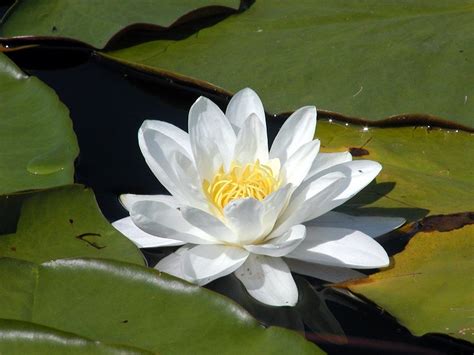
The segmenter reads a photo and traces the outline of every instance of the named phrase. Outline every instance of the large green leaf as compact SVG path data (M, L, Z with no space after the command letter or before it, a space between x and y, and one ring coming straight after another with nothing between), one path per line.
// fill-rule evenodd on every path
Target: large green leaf
M9 224L16 225L16 231L10 234L0 235L0 257L9 257L27 260L38 263L60 258L83 257L108 258L144 265L143 257L137 247L113 228L102 215L97 205L92 191L79 185L74 185L35 193L24 196L16 195L3 198L0 208L0 227L7 229L12 226L5 226L7 219L11 218L13 214L19 213L18 222L9 220Z
M290 348L293 354L320 353L319 349L294 332L274 327L265 330L244 310L228 299L205 289L184 282L151 269L114 261L86 259L58 260L38 265L14 259L0 258L0 317L28 321L44 325L108 343L118 343L137 347L164 354L240 354L244 352L251 354L287 354Z
M248 85L260 94L269 112L286 112L307 104L316 104L319 108L338 112L345 115L373 120L404 113L420 113L433 115L474 127L474 93L470 73L474 73L474 34L470 24L474 22L474 2L470 0L458 0L446 2L421 0L407 2L370 0L349 2L342 0L304 0L296 2L273 0L258 1L247 11L233 16L184 40L174 41L155 41L109 53L114 57L136 64L150 66L167 75L171 72L199 79L198 85L207 85L204 80L233 93Z
M316 134L321 141L323 151L351 151L356 155L365 154L359 158L379 161L384 167L374 183L368 186L364 191L341 207L345 210L353 212L382 214L403 216L409 220L416 220L427 214L442 214L474 210L474 201L470 192L474 190L474 135L466 132L418 127L386 128L364 128L360 126L339 124L319 121Z
M380 272L365 279L357 280L346 284L353 292L361 294L373 301L396 317L416 335L421 335L429 332L446 333L454 337L474 341L474 330L472 322L474 315L473 303L474 299L474 284L472 278L474 271L474 226L470 225L460 229L447 232L420 232L411 240L406 248L402 253L395 255L391 268Z
M16 4L10 9L2 20L0 31L0 37L20 37L25 36L48 37L59 37L77 40L98 48L104 47L114 35L130 26L165 28L196 15L195 11L200 10L203 16L222 11L226 8L235 10L239 8L240 0L127 0L89 0L85 1L69 0L17 0Z
M0 195L22 190L44 188L71 183L73 182L73 162L78 153L77 141L73 131L68 109L60 101L54 91L35 77L26 75L9 59L4 54L0 53Z
M103 355L151 355L151 352L146 351L124 346L110 345L95 341L69 333L64 332L36 324L12 320L0 319L0 353L12 355L21 355L28 354L43 355L66 354L71 355L80 354Z

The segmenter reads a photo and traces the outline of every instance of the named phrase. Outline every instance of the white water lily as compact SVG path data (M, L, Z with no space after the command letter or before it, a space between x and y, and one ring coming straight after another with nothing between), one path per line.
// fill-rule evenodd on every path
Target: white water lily
M350 268L375 268L388 266L389 259L385 251L373 238L394 229L403 223L403 219L367 217L359 221L354 217L330 211L348 200L374 179L381 169L380 163L367 160L352 161L350 153L319 153L320 141L313 140L316 126L316 108L312 106L302 107L291 115L281 128L269 152L264 108L257 94L250 89L243 89L231 99L225 114L209 99L201 96L192 106L189 113L189 134L166 122L149 120L144 122L139 131L139 145L149 167L171 195L121 195L121 201L131 216L115 222L114 226L140 247L183 246L162 260L155 266L159 270L200 285L204 285L220 277L233 273L243 284L251 296L264 303L277 306L296 305L298 298L298 292L290 270L332 281L352 276L355 272Z

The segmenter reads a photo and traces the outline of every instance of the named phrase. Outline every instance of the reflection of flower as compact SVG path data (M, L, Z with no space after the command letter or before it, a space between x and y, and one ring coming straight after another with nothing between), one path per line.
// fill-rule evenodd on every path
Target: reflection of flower
M354 217L329 211L345 202L373 180L382 168L378 163L366 160L353 161L349 153L318 153L320 142L313 139L316 123L316 108L311 106L301 108L291 115L280 130L269 152L264 111L260 98L250 89L244 89L236 94L229 103L225 114L210 100L200 96L189 111L189 134L168 123L160 121L145 121L139 131L139 145L147 163L160 182L168 189L172 196L162 195L147 196L123 195L121 200L131 216L115 222L114 226L141 247L184 245L175 252L161 260L155 268L197 284L202 285L233 272L255 299L270 305L294 305L298 298L298 291L289 269L327 279L344 277L344 268L373 268L386 266L390 263L386 252L372 237L389 231L403 222L398 219L364 217L362 223ZM352 228L359 224L368 234Z

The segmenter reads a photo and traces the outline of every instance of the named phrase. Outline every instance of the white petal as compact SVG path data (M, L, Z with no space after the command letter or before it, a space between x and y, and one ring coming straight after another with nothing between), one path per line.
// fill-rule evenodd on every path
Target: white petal
M154 268L160 271L182 279L191 282L192 280L185 275L183 271L183 254L193 246L188 244L187 244L177 250L173 253L170 254L164 258L160 260Z
M307 106L299 109L292 114L285 122L275 138L270 151L270 158L279 158L282 164L302 146L312 140L314 136L316 125L316 120L317 112L315 106Z
M189 134L180 128L169 123L164 121L154 120L145 120L140 128L143 130L154 130L159 132L166 136L171 138L187 152L187 156L191 158L192 156L192 152L190 143Z
M279 257L284 256L291 252L305 239L306 229L304 225L297 225L290 228L290 230L285 233L281 236L271 239L265 243L254 245L246 245L245 249L252 253L257 254L270 256L275 257Z
M195 227L212 236L216 240L222 243L223 242L234 243L238 241L237 237L232 230L227 227L223 222L216 217L202 210L190 207L183 207L182 211L182 215L186 221Z
M245 121L242 128L239 132L237 138L234 155L234 159L242 164L253 163L258 160L262 163L268 162L268 146L266 128L256 114L251 114Z
M179 240L176 240L154 236L145 232L139 228L135 225L130 217L126 217L116 221L112 223L112 226L124 235L140 248L160 247L171 246L175 246L182 245L185 243Z
M381 165L376 162L364 160L358 160L336 165L322 171L311 178L302 182L300 186L294 191L289 204L284 213L277 222L278 230L274 230L271 234L276 235L284 231L290 226L311 220L320 216L337 207L352 197L363 188L372 181L381 169Z
M183 132L169 136L170 126L167 130L160 131L150 128L150 126L155 127L159 121L145 121L141 127L138 134L140 148L145 159L150 168L162 185L174 196L184 203L190 203L200 196L191 188L200 184L196 169L195 169L192 155L188 151L189 147L184 147L181 142L184 138L175 138L187 133ZM189 174L185 176L178 173L183 170ZM182 168L179 164L185 164ZM194 180L190 186L190 180ZM175 127L176 132L180 130ZM182 180L186 177L185 181Z
M287 207L277 221L274 228L269 237L277 236L285 232L292 226L315 218L327 212L332 208L332 201L347 185L347 176L340 172L331 172L307 184L304 182L293 194Z
M204 97L200 97L192 106L189 113L189 130L191 145L197 168L202 179L210 180L216 171L223 165L227 169L229 166L233 156L236 138L235 134L229 122L218 106L208 99Z
M199 142L195 146L195 157L198 174L200 181L203 182L204 180L211 181L216 172L223 166L227 169L227 164L225 159L223 158L217 142L208 137L204 137L199 138Z
M296 188L304 180L308 173L311 167L313 162L317 155L320 147L320 140L315 140L307 143L303 145L292 155L285 162L282 167L282 173L284 177L284 182L293 184Z
M384 267L389 265L389 258L383 247L372 238L359 231L348 229L307 226L307 234L305 240L291 253L286 256L288 257L314 263L319 263L324 265L350 267L363 269Z
M273 159L271 159L265 162L265 165L271 169L274 177L277 178L280 176L281 164L279 159L277 158Z
M298 300L298 290L290 271L283 259L259 255L251 254L246 261L235 273L236 277L241 281L251 296L263 303L274 306L294 306Z
M263 225L265 226L265 230L263 233L263 237L269 234L273 228L277 219L286 207L293 187L291 184L287 184L275 191L271 194L266 197L262 202L264 206Z
M319 227L329 227L344 228L358 230L373 238L383 235L402 226L405 222L405 218L395 217L367 216L354 216L343 213L331 211L311 221L306 224Z
M189 159L179 152L175 152L170 158L170 162L173 169L173 173L179 180L180 188L186 199L188 205L205 210L209 210L209 203L203 192L202 185L194 165Z
M337 172L338 168L349 169L350 171L350 181L348 185L334 200L341 201L337 206L348 200L356 194L371 182L378 174L381 171L382 167L378 162L367 160L356 160L337 165L320 173L321 174L328 172L333 169ZM316 174L317 177L320 174Z
M199 245L183 253L183 271L187 278L199 285L204 285L216 279L227 275L233 272L243 264L249 255L247 251L241 248L222 245Z
M266 125L264 108L260 99L256 93L251 88L246 88L241 90L233 96L228 105L226 111L226 115L236 133L237 134L244 124L244 121L252 114L256 114L263 125L266 134Z
M352 161L352 155L348 152L343 152L327 153L319 152L312 164L311 168L306 177L305 180L311 177L324 170L336 165L347 162Z
M291 271L299 274L308 276L316 278L333 283L344 282L351 279L357 279L365 277L366 275L350 268L330 266L317 264L302 261L296 259L286 258L285 261L291 270Z
M239 243L250 243L261 237L265 229L263 222L264 206L260 201L252 198L248 198L244 199L240 199L229 202L224 208L224 212L226 223L234 232L238 239Z
M184 219L181 213L178 209L164 203L156 201L139 201L134 203L130 211L130 214L133 221L140 229L150 234L165 238L175 239L194 244L212 244L218 241L208 234L193 226Z
M156 201L164 203L174 208L177 208L183 205L173 196L169 195L147 195L125 194L121 194L120 197L120 201L126 210L129 211L135 202L142 201Z
M145 200L150 200L163 202L169 205L171 204L176 208L185 204L206 210L210 207L202 192L201 184L197 176L196 170L193 163L185 156L179 152L173 152L169 158L169 167L168 176L172 176L175 179L176 185L179 189L179 193L181 200L173 196L167 195L140 195L126 194L120 196L120 200L126 209L130 210L132 204L138 201Z

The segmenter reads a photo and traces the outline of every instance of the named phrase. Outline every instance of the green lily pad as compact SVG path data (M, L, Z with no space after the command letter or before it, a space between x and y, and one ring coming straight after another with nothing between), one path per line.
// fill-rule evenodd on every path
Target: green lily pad
M376 183L371 184L362 192L342 206L343 210L353 213L399 215L411 220L416 220L427 214L443 214L474 210L474 200L469 192L474 190L474 167L471 160L474 155L474 134L461 131L428 128L424 127L376 128L364 128L360 126L339 124L319 121L316 133L322 144L322 151L349 151L363 159L375 160L382 164L383 169L376 179Z
M326 0L289 2L268 0L255 2L247 11L234 15L215 25L200 31L198 35L175 41L154 41L108 53L113 57L134 64L151 68L166 75L179 74L181 79L186 76L195 83L206 86L210 83L233 93L244 87L251 87L259 93L267 110L274 113L291 111L305 105L316 105L321 109L335 111L347 116L375 120L395 115L410 113L430 114L474 128L474 89L470 73L474 73L474 33L469 26L474 20L471 1L463 0L440 2L420 0L406 4L373 0L351 2Z
M14 195L3 198L4 207L0 209L0 225L14 214L19 213L18 222L9 220L10 224L16 225L16 230L10 234L0 235L0 257L16 258L39 263L60 258L83 257L108 258L144 265L144 258L136 246L112 227L100 212L92 191L79 185L73 185L25 195Z
M251 354L286 354L290 348L293 354L319 354L320 350L297 333L277 327L263 328L243 309L228 299L205 289L187 283L152 269L114 261L87 259L74 259L53 261L39 265L14 259L2 258L0 262L0 317L32 322L108 343L119 343L165 354L240 354L244 352Z
M393 315L415 335L420 335L433 332L445 334L470 341L474 341L474 325L472 321L474 314L474 310L472 306L474 294L474 284L471 279L474 272L474 261L472 257L474 249L474 225L469 225L461 229L445 232L420 232L411 240L404 251L394 256L392 263L393 267L363 279L349 282L344 285L354 292L365 296Z
M78 152L78 147L67 107L60 101L54 91L35 77L26 75L4 54L0 52L0 172L0 195L23 190L45 188L72 183L74 170L73 164Z
M32 354L41 355L64 354L72 355L79 354L104 355L151 355L151 352L146 351L124 346L106 344L75 335L36 324L12 320L0 319L0 353L14 355Z
M178 1L170 0L165 1L153 0L121 0L119 4L116 0L90 1L59 0L18 0L4 17L0 26L0 36L5 38L29 36L40 37L54 37L72 39L86 43L97 48L102 48L118 33L131 26L146 28L166 28L196 16L198 9L202 16L239 8L240 0L182 0Z

